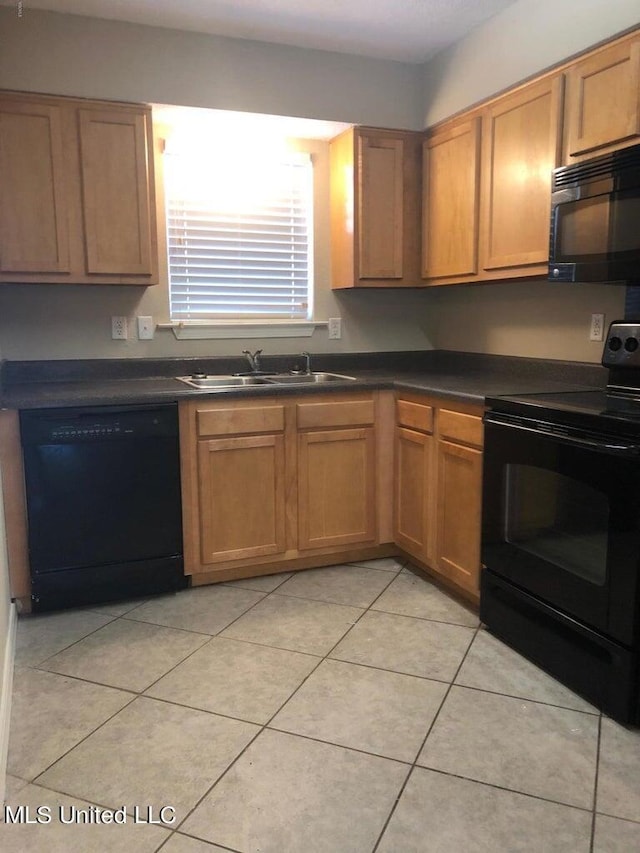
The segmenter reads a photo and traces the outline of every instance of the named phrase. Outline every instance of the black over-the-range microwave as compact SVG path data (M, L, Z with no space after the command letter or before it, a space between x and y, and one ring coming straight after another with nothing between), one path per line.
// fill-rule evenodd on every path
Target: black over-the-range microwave
M554 281L573 282L640 282L640 144L553 170L552 180L549 279Z

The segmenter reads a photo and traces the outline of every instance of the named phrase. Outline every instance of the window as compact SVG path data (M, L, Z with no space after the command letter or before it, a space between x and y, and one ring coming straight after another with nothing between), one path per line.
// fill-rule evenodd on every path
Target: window
M165 156L165 185L167 216L171 320L176 321L306 320L311 319L312 297L313 174L311 157L307 154L275 154L259 161L243 153L239 158L199 152L169 153Z

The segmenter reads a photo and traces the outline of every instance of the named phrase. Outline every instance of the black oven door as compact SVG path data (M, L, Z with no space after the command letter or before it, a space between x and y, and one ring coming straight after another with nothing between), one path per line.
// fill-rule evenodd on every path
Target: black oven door
M525 592L614 639L630 646L634 640L637 607L628 604L637 600L640 547L640 449L633 441L493 411L485 416L482 553L483 564Z

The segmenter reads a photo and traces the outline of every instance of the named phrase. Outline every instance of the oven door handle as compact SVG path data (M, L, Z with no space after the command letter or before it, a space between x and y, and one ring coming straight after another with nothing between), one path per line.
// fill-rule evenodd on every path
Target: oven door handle
M509 428L549 438L570 446L618 456L640 456L640 445L625 443L620 443L605 436L600 439L586 438L560 433L548 428L542 423L535 421L527 422L506 417L502 417L496 413L489 413L484 416L484 424Z

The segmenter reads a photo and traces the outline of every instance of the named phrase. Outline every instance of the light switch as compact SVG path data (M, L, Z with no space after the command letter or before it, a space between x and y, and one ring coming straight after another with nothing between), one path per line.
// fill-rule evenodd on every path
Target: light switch
M153 339L155 329L152 316L138 316L137 318L138 336L139 340L149 340Z

